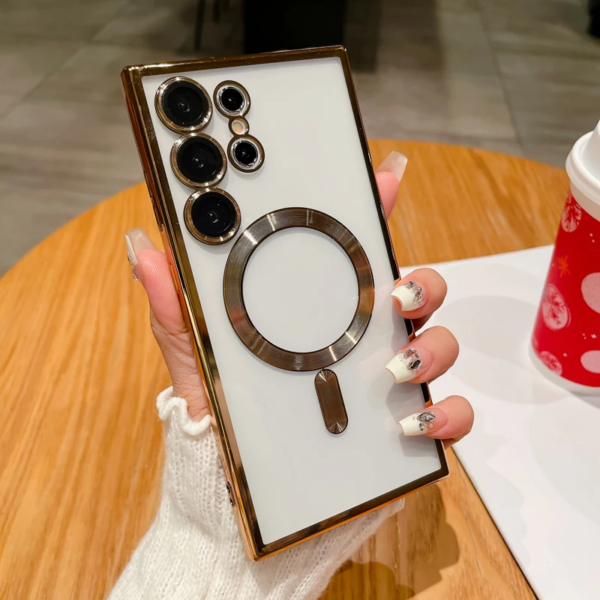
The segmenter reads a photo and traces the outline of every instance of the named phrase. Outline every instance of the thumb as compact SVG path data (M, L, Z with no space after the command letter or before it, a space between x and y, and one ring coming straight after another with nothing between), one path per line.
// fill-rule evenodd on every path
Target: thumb
M129 260L133 267L133 274L144 286L149 300L152 329L164 358L172 380L174 394L187 400L190 417L200 420L208 411L206 400L191 340L172 279L170 267L166 255L155 248L146 233L139 228L125 234Z
M157 322L169 335L178 335L187 330L173 283L169 264L165 254L155 248L148 236L142 229L134 229L125 234L128 252L128 258L133 267L133 274L142 284L148 296L150 307Z

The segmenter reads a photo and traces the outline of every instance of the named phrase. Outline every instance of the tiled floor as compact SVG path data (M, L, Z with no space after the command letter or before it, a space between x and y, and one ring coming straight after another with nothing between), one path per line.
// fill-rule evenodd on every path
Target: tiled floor
M196 0L0 0L0 274L52 231L102 199L142 179L121 94L119 72L123 65L190 56ZM369 136L440 141L486 148L562 165L572 142L600 119L600 42L587 38L584 0L383 0L376 72L354 74ZM241 52L241 10L239 1L234 1L218 25L207 15L202 54L215 55Z

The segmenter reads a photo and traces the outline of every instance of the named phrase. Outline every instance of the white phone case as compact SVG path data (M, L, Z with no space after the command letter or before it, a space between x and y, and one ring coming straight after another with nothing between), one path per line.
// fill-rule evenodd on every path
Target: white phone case
M408 340L412 328L395 313L390 294L398 274L376 186L344 48L329 48L236 58L129 67L123 75L128 103L150 190L183 303L193 329L231 493L249 553L257 560L384 504L449 474L441 442L425 437L403 437L397 421L424 408L429 400L426 385L395 384L385 365ZM288 371L262 361L242 341L234 329L224 301L224 275L229 254L251 224L267 215L289 208L312 209L298 215L324 213L348 229L363 248L371 268L375 292L371 318L361 340L340 360L333 351L329 368L338 378L348 424L340 434L326 428L314 380L320 370ZM358 291L357 274L347 253L330 235L301 225L273 233L255 246L241 283L246 311L257 330L275 346L303 355L329 346L343 334L357 312ZM246 117L251 133L264 147L264 165L254 173L242 173L229 163L223 180L214 186L225 191L238 202L242 224L236 237L221 245L203 244L190 233L184 221L184 206L194 190L180 182L170 165L170 151L181 135L164 126L155 108L156 91L165 80L180 75L201 83L212 99L215 88L226 79L240 83L250 95L251 107ZM211 120L202 130L226 149L233 136L227 118L214 109Z

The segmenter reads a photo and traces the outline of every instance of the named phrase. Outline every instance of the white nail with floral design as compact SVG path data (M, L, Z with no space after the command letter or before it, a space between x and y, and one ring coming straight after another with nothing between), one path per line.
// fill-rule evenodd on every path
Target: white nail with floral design
M404 312L409 312L417 309L423 306L425 302L423 288L414 281L411 280L395 287L391 295L399 301Z
M406 350L398 354L386 365L386 369L392 373L396 383L401 383L411 380L416 377L421 366L421 360L417 351L413 348L409 348Z
M429 430L433 429L436 416L433 412L429 411L413 414L403 419L399 423L405 436L413 436L424 435Z

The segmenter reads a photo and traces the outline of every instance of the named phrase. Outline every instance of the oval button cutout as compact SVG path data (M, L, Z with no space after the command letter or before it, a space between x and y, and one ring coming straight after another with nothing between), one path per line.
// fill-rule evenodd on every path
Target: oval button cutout
M348 419L338 379L335 373L329 369L323 369L316 375L315 382L315 386L326 428L333 434L340 434L345 430L348 424Z

